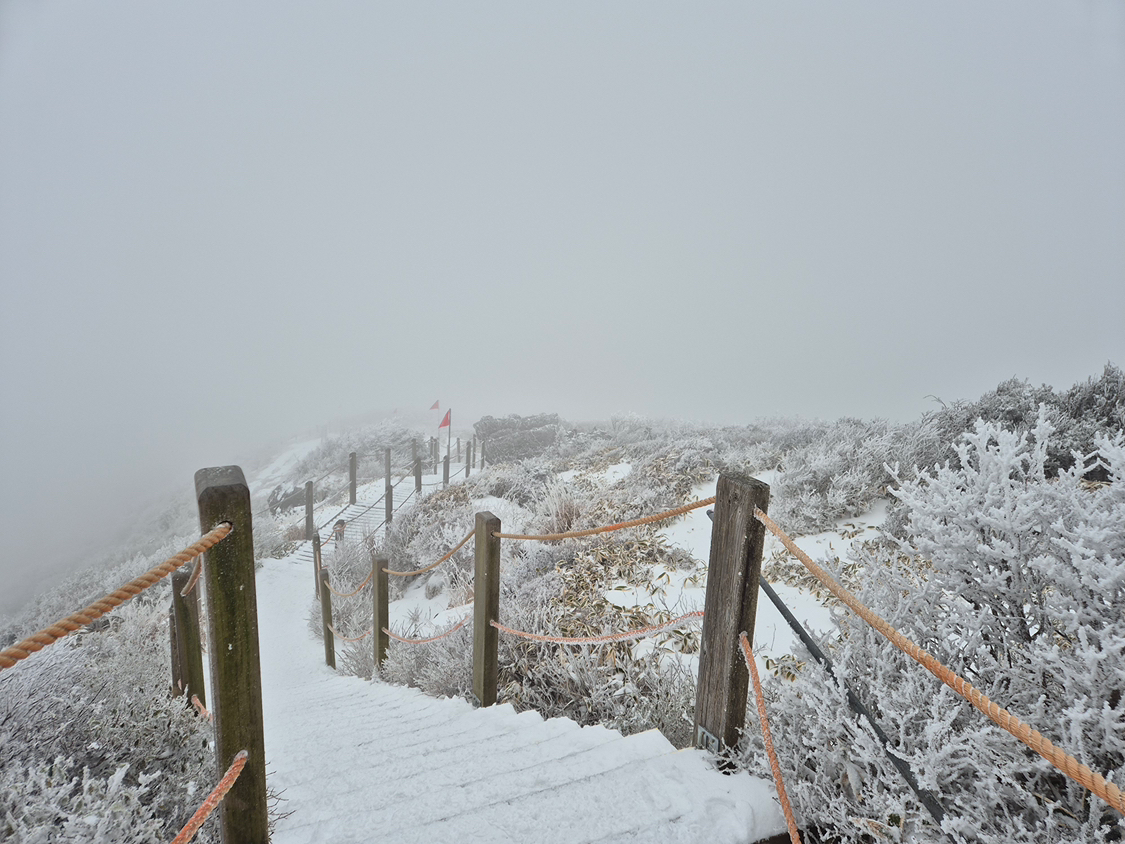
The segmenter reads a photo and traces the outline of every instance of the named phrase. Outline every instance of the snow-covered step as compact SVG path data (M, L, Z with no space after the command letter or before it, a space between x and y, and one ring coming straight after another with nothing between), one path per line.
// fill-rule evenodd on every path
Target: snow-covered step
M749 844L785 830L770 784L744 774L723 777L698 750L676 751L656 730L627 737L603 727L580 727L568 719L544 719L534 712L517 713L508 704L478 710L462 699L433 699L414 689L342 676L323 665L323 646L309 634L305 619L313 595L305 567L294 558L267 561L257 576L267 754L270 783L285 799L273 844L383 840L401 842L558 842L633 841Z

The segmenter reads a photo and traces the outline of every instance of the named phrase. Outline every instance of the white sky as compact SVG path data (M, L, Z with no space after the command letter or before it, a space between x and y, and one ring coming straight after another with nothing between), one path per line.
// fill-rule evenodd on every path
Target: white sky
M652 3L77 3L0 1L0 489L0 573L66 566L129 520L133 506L190 486L193 469L241 460L259 445L320 424L391 408L423 409L439 398L464 425L487 413L556 411L579 420L627 412L731 423L771 414L913 418L934 404L925 397L972 398L1012 375L1063 387L1125 360L1125 7L1118 0L1061 2ZM24 598L19 587L0 597L0 607Z

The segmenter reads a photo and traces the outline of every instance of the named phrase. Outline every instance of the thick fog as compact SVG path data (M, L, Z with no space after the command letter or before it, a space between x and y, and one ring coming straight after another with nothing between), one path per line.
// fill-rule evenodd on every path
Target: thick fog
M1012 375L1063 387L1125 360L1125 9L1117 0L1079 2L841 3L125 3L96 3L0 3L0 449L0 609L20 603L51 573L91 557L147 506L191 485L195 468L248 460L287 437L390 411L453 407L455 431L483 415L553 411L577 420L628 412L730 424L774 414L915 418L939 399L972 398Z

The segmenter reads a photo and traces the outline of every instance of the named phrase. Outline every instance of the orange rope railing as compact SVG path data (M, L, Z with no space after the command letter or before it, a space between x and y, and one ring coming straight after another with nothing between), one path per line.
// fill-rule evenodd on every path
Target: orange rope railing
M1051 742L1017 717L992 701L985 695L902 634L861 602L818 565L785 534L775 522L759 509L755 509L755 517L783 543L829 591L887 639L964 698L996 724L1010 733L1069 777L1080 784L1121 813L1125 815L1125 792Z
M434 563L417 570L404 572L400 571L395 571L384 568L383 571L390 575L405 577L421 574L430 571L449 559L474 536L475 529L467 534L458 544Z
M232 524L224 522L184 550L96 602L38 632L18 643L0 651L0 671L11 667L25 658L71 633L81 629L147 589L196 557L213 547L232 532Z
M705 499L651 516L643 518L591 529L543 535L531 535L496 533L492 534L497 538L511 540L555 541L564 539L585 537L647 524L671 518L708 505L715 503L715 496Z
M441 640L451 635L462 627L471 619L471 614L462 619L459 623L442 633L433 637L418 639L413 639L400 636L387 628L383 628L382 632L386 633L389 637L398 641L409 644L425 644Z
M191 703L200 715L210 721L214 720L213 714L205 707L196 694L193 694L191 698Z
M219 805L235 783L246 764L248 759L248 753L245 749L236 754L232 763L218 784L171 843L174 844L186 844L191 841L199 829Z
M361 641L372 633L372 629L368 629L365 633L357 637L346 637L339 633L332 624L325 623L326 625L336 638L346 642L356 642Z
M502 632L529 640L561 644L595 644L625 641L645 638L665 630L679 626L688 621L703 617L704 611L694 611L678 617L666 623L640 628L634 630L591 637L562 637L530 633L513 629L505 626L494 620L490 621L491 626Z
M370 572L366 579L357 587L352 591L345 593L340 592L327 583L326 584L330 592L338 597L344 598L351 597L358 594L372 580L372 575Z
M766 711L765 701L760 678L747 634L741 631L739 640L744 658L752 679L755 696L755 700L767 755L792 844L802 844L794 814L785 788L779 763L774 745Z

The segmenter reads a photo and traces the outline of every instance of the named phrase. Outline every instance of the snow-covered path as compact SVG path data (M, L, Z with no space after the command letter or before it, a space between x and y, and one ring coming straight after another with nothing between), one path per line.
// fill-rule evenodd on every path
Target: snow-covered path
M533 712L516 713L508 704L478 710L462 699L431 699L417 690L342 676L324 665L322 644L310 635L305 621L312 585L309 567L292 558L266 561L257 578L267 760L270 786L285 797L281 809L292 814L280 821L272 840L277 844L316 842L546 842L753 842L783 832L784 824L770 784L743 773L726 777L713 770L702 753L693 750L677 751L656 731L626 737L602 727L581 727L566 719L545 720Z

